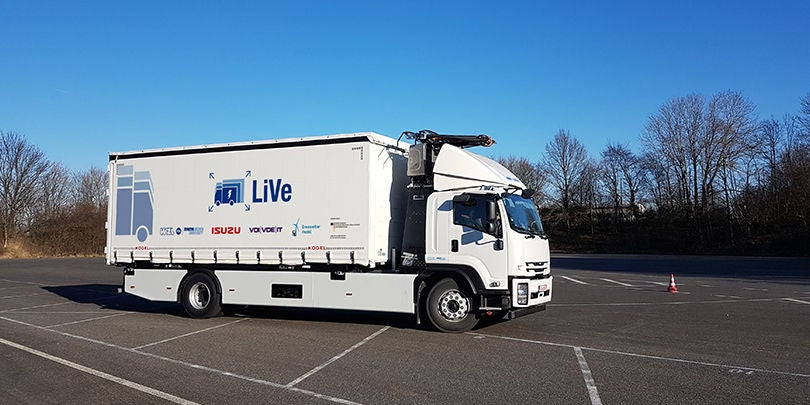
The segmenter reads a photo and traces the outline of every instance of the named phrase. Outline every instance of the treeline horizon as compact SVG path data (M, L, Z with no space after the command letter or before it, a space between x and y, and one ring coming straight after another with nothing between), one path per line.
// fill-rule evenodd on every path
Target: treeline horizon
M771 255L810 256L810 92L797 102L798 113L758 120L755 105L738 92L728 91L706 96L697 92L665 101L648 119L639 140L644 152L634 153L627 144L609 143L594 158L571 132L561 128L546 145L535 162L523 157L508 156L497 159L533 189L553 252ZM70 170L58 162L52 161L22 134L0 131L0 257L103 255L106 239L108 173L106 169Z
M798 113L760 120L756 117L756 107L739 92L727 91L707 96L696 93L670 99L649 117L639 140L644 152L634 153L627 144L610 143L600 151L598 157L590 156L580 141L566 129L560 129L546 145L537 161L510 156L497 159L537 192L533 198L539 207L554 251L616 253L710 254L810 256L810 92L797 102Z

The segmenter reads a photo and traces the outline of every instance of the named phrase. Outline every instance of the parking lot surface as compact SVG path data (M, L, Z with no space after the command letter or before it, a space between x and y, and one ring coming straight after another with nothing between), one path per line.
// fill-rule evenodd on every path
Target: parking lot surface
M103 259L0 260L0 403L268 403L591 403L807 403L810 396L810 261L806 259L599 255L555 255L552 262L554 279L553 299L547 310L510 321L487 322L467 334L440 334L415 325L413 317L380 313L268 308L249 308L233 316L199 320L187 318L178 304L150 302L118 292L122 271L104 265ZM679 293L667 293L670 273L675 275Z

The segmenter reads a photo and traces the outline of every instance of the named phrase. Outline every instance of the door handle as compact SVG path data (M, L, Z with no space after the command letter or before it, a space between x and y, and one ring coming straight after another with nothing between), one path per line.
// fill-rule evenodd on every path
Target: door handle
M452 240L451 241L451 251L454 252L458 252L459 247L458 246L458 240L454 240L456 239Z

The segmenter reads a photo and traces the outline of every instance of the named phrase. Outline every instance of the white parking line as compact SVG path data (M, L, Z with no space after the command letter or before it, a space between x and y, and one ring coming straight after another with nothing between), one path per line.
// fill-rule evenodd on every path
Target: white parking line
M133 350L139 350L148 347L160 344L174 340L194 335L200 333L216 329L222 327L231 325L248 319L250 318L241 318L241 319L223 324L214 326L196 331L173 337L165 339L155 342L138 346L133 348Z
M119 316L123 315L132 314L132 312L124 312L122 313L116 313L104 316L80 320L76 321L68 322L47 326L44 328L53 328L70 325L87 322Z
M52 294L49 292L41 292L39 293L20 295L8 296L0 297L0 299L22 298L48 294Z
M25 288L37 288L34 286L26 285L22 285L22 286L4 287L0 288L0 290L16 289Z
M111 311L109 310L105 311L26 311L22 313L26 314L107 314Z
M810 302L793 298L785 298L783 299L787 301L799 303L806 304L810 305Z
M85 302L66 301L64 302L56 303L39 305L26 307L9 309L5 310L0 310L0 313L7 313L11 312L22 311L30 309L34 309L55 306L65 305L74 303L83 304ZM94 301L106 300L107 299L117 297L120 295L116 294L114 295L102 296L97 298L93 298Z
M38 282L29 282L21 281L6 279L0 279L0 281L23 284L41 286L46 286L47 284L40 283Z
M712 367L720 368L735 369L790 376L810 378L810 374L806 374L789 372L734 365L729 365L699 361L666 357L641 354L604 349L577 346L552 342L548 342L504 336L493 335L470 332L466 333L470 335L528 343L535 344L559 347L578 348L584 350L641 358L674 362Z
M726 298L739 299L743 299L744 297L737 296L733 295L728 295L716 294L713 296L720 298Z
M562 275L558 276L560 277L573 282L584 285L589 285L589 283L575 279L574 278Z
M578 362L587 388L592 405L603 405L597 389L596 385L589 367L580 347L573 347L574 351L577 357Z
M0 316L0 320L4 320L9 322L18 324L76 339L144 356L179 365L228 377L290 391L325 400L337 403L353 405L360 405L356 402L315 392L295 387L290 387L277 383L252 377L237 374L230 372L166 357L151 353L133 349L98 340L53 329L46 328L36 325L6 317Z
M307 378L313 375L321 370L325 367L344 356L355 349L361 346L390 328L391 327L387 326L370 335L361 341L337 355L332 358L324 363L314 368L286 385L286 387L291 388Z
M0 338L0 343L4 344L66 366L83 372L148 394L174 403L188 405L196 405L197 403L140 384L81 365L20 344Z
M610 279L604 278L600 278L600 280L612 283L623 286L628 287L633 287L633 285L617 281Z
M706 300L696 301L683 301L661 302L638 302L616 303L552 303L546 304L550 307L568 307L591 306L644 306L667 305L707 304L743 303L756 302L769 302L780 301L787 298L768 298L746 299L736 299L714 300L710 301ZM679 295L686 294L686 293L680 291Z
M0 313L6 313L10 312L21 311L29 309L33 309L47 307L63 305L73 303L72 301L69 301L65 302L50 304L39 305L26 307L3 310L0 310Z

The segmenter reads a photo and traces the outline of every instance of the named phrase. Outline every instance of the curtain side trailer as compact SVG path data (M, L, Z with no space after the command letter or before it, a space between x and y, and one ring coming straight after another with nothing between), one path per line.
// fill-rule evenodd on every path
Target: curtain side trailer
M219 315L223 309L247 305L363 310L415 314L418 323L426 319L440 331L457 332L471 329L483 316L514 317L544 309L551 298L552 281L548 244L535 206L522 182L499 163L463 149L470 146L492 144L490 137L442 136L429 131L403 133L415 141L413 145L373 133L364 133L110 153L106 263L123 268L123 291L149 300L180 302L190 317L204 318Z

